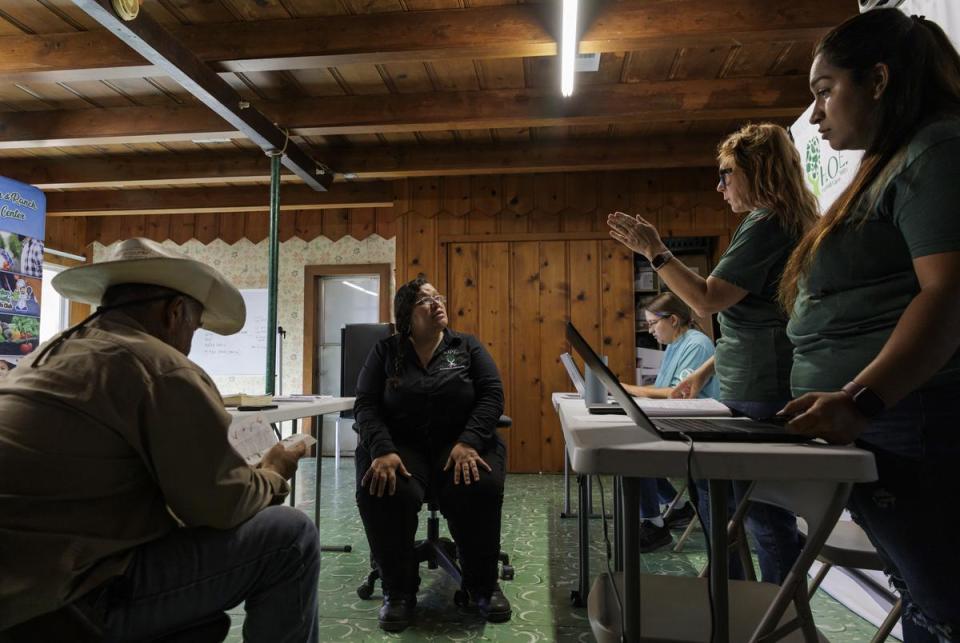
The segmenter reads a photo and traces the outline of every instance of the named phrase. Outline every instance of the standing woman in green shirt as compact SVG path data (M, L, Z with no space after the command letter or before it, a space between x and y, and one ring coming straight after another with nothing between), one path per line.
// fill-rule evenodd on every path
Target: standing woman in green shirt
M718 148L719 176L717 189L734 212L746 214L716 267L705 280L672 257L655 228L642 218L616 212L607 217L613 237L647 258L667 286L701 316L718 313L721 333L714 360L709 360L690 378L677 386L694 398L713 373L714 363L719 386L719 400L739 413L753 417L772 416L790 400L790 376L793 348L786 335L787 317L777 300L777 289L786 261L799 239L817 221L817 201L805 186L800 158L784 127L772 124L749 124L725 139ZM801 551L794 514L775 507L757 503L750 508L746 523L756 540L762 580L781 584ZM738 557L731 557L731 578L744 577ZM749 485L745 482L734 483L734 498L739 502Z
M782 281L782 298L793 314L787 331L796 347L791 387L798 398L785 407L791 430L841 444L852 442L875 453L879 481L855 486L847 506L879 551L904 602L904 641L960 641L960 550L956 528L948 528L960 490L960 245L960 57L940 27L921 17L909 17L896 9L882 9L855 16L834 29L817 45L809 81L816 100L811 119L834 150L859 149L866 151L852 183L793 252Z

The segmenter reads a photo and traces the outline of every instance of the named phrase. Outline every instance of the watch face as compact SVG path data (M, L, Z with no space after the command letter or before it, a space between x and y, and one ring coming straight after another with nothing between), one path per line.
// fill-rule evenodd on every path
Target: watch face
M863 388L852 398L858 409L867 417L872 417L877 415L883 411L885 407L883 400L875 393L867 388Z

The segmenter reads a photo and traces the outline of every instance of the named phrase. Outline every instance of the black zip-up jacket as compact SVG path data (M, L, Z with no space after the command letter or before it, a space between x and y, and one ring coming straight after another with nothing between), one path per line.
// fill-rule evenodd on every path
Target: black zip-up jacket
M496 424L504 409L503 387L496 365L487 350L474 336L445 329L443 338L424 370L409 340L396 335L380 341L370 353L359 375L356 392L354 429L358 432L360 444L375 458L394 452L397 444L430 449L451 448L455 442L462 442L482 453L497 440ZM396 359L398 347L400 351L399 372Z

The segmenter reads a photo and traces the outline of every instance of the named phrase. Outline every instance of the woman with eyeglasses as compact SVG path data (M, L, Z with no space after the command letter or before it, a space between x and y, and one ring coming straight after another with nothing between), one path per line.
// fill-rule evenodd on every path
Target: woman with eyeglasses
M715 355L674 391L675 396L694 397L715 370L719 388L719 399L736 412L753 417L771 417L791 399L790 380L793 347L786 335L787 316L777 300L777 288L788 257L803 234L817 222L817 202L805 185L800 157L784 128L773 124L749 124L728 137L718 146L719 182L717 188L734 213L745 215L713 272L704 279L673 257L653 226L641 217L617 212L608 215L611 236L649 260L663 282L701 317L718 312L721 333ZM751 507L745 523L756 539L762 580L781 584L801 551L794 514L759 502ZM745 577L738 556L730 560L731 578ZM733 498L739 503L749 486L747 482L735 482ZM700 495L701 519L708 520L705 484Z
M689 307L673 294L666 292L653 298L643 309L648 330L659 343L667 346L656 380L652 386L638 386L622 383L631 396L654 398L668 398L677 385L713 357L715 348L710 338L700 331ZM672 542L671 529L684 529L694 517L694 509L685 499L677 499L677 491L666 478L649 478L641 480L640 497L641 526L639 532L641 552L653 551ZM699 397L718 397L718 388L715 378L711 377L699 393ZM664 517L661 512L668 507L673 507Z
M449 329L444 297L421 275L397 289L394 304L397 334L378 343L368 357L357 381L354 428L360 433L355 463L357 476L356 499L373 557L381 575L384 597L379 614L379 626L388 632L406 629L414 611L420 579L414 549L419 511L426 498L435 498L457 545L466 593L485 619L494 623L511 619L511 606L497 583L501 519L505 477L506 447L495 431L504 407L503 387L496 365L482 343L473 336Z
M903 641L960 641L960 554L956 528L948 528L960 487L960 261L960 56L942 29L931 21L893 9L872 10L840 24L818 43L809 77L815 100L811 121L835 150L864 149L864 156L852 182L795 249L782 279L782 298L792 312L788 333L796 347L792 384L797 397L783 412L795 416L788 429L841 444L853 442L874 453L879 480L854 486L847 507L874 544L903 600Z

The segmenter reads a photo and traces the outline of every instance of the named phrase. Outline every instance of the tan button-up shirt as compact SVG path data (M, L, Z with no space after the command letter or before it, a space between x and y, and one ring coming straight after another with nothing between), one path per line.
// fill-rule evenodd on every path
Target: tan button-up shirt
M108 319L95 319L34 366L38 349L0 382L0 630L71 602L126 569L136 546L162 537L179 526L171 512L187 525L231 529L289 493L287 484L277 473L249 467L227 442L227 428L232 421L216 388L204 371L170 346L147 334L134 319L114 311Z

